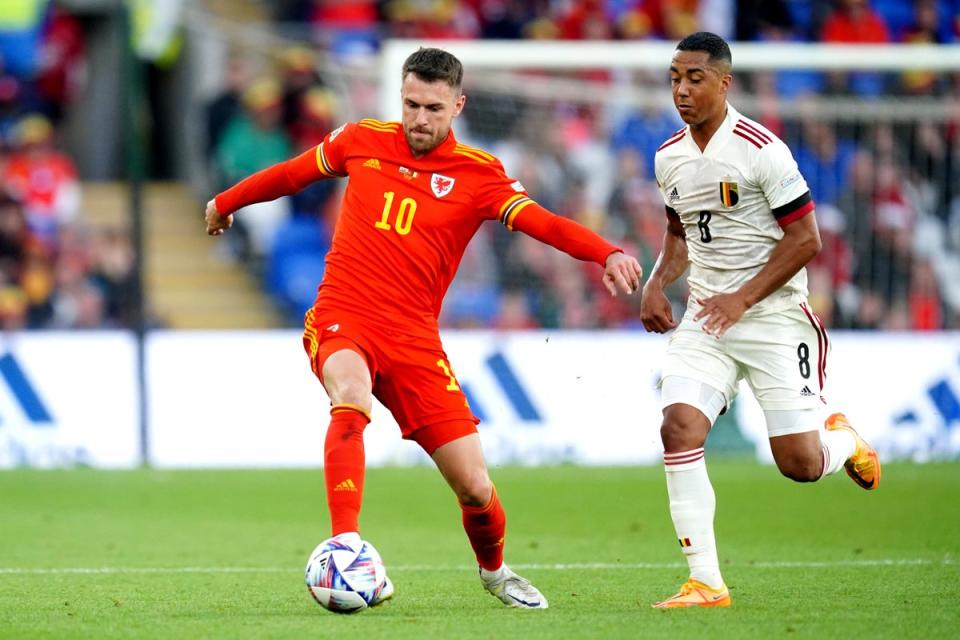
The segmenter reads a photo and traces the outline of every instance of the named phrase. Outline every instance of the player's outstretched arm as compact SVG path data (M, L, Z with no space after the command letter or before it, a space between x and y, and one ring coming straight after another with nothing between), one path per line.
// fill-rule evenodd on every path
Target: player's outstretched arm
M636 259L623 253L621 249L611 244L594 232L570 219L554 214L531 201L529 205L523 208L512 222L512 228L560 250L575 258L596 263L604 267L603 283L614 297L617 293L618 288L629 295L639 289L642 275L642 269Z
M208 205L206 211L207 233L211 235L220 235L233 223L221 224L211 217L211 210L218 213L222 218L231 218L236 210L254 203L269 201L296 193L315 181L327 177L319 168L316 148L312 148L297 157L271 166L244 179L215 197Z
M668 285L680 277L687 269L689 262L688 251L684 229L678 214L674 211L667 209L668 225L664 237L663 248L643 290L641 305L641 322L647 331L663 333L675 327L676 323L672 314L672 307L663 290Z
M788 224L784 229L784 235L774 248L768 261L758 273L735 292L713 296L699 302L703 307L693 319L706 319L703 325L704 331L719 337L750 308L784 285L820 251L822 245L813 210L808 214Z

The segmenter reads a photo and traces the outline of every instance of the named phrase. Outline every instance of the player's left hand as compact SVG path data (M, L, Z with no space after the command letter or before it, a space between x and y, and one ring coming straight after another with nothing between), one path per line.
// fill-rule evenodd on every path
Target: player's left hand
M636 259L619 251L608 255L605 265L605 272L603 278L603 283L612 296L617 296L617 286L627 294L631 294L639 290L643 270Z
M233 225L233 215L222 216L217 208L215 199L211 199L207 204L205 214L206 230L208 234L214 236L221 235Z
M743 296L736 292L727 294L721 294L698 300L702 307L694 317L694 322L704 319L703 330L714 337L719 338L734 324L742 317L749 307Z

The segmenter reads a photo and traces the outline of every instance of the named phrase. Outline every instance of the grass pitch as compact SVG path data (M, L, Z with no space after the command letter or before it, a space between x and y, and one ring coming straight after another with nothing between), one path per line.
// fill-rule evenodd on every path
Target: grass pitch
M313 603L302 581L306 556L328 532L321 471L0 471L0 637L7 638L499 638L883 638L956 637L960 616L960 507L960 464L885 465L882 488L870 494L859 489L842 474L815 485L796 485L780 477L773 467L713 459L709 467L718 498L717 530L722 567L735 603L727 610L656 611L649 603L673 593L687 574L669 519L662 468L504 468L491 471L508 513L507 560L546 594L552 607L545 611L508 610L481 589L454 498L433 468L371 470L368 476L362 533L378 547L398 590L394 601L349 617L328 613Z

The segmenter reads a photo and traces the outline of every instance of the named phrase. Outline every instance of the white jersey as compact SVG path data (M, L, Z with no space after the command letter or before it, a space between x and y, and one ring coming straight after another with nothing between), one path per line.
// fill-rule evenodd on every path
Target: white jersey
M661 146L654 157L656 178L667 208L678 213L684 227L691 267L688 279L692 299L736 291L757 274L768 261L775 246L783 236L782 227L812 211L814 207L808 188L788 147L766 128L746 118L727 103L727 116L702 153L687 127L678 131ZM773 312L804 301L807 295L806 270L802 269L784 285L747 311L753 315Z

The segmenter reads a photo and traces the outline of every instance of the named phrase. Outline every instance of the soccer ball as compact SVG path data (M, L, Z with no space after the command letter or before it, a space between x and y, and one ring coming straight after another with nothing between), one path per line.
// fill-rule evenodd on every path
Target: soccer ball
M337 613L352 613L366 608L375 602L382 592L386 583L386 571L380 556L374 547L355 533L347 533L330 538L319 544L309 557L305 573L306 584L313 598L324 608Z

